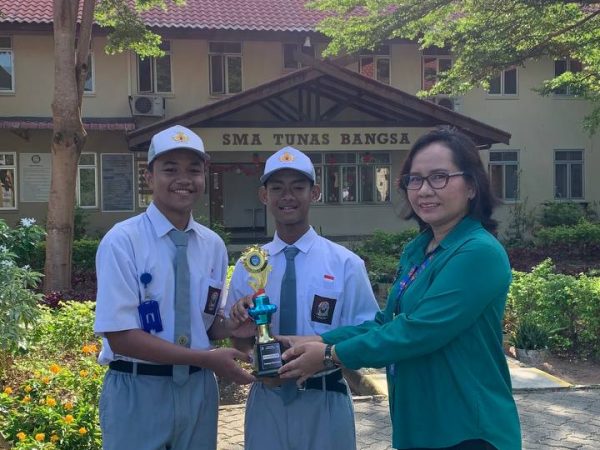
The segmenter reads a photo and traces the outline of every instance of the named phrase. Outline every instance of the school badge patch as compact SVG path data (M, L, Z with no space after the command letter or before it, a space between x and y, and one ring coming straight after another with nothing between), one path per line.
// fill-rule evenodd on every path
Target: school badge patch
M337 300L332 298L328 298L317 295L315 295L313 301L311 316L312 321L331 325L334 311Z
M205 314L215 315L219 304L219 300L221 292L221 290L211 286L209 286L204 312Z

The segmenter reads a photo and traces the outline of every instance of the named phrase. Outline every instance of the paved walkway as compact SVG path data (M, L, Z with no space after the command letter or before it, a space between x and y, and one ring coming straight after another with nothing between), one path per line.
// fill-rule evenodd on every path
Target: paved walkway
M578 450L600 450L600 386L574 388L567 383L537 369L527 367L514 360L508 360L521 422L524 450L557 450L561 449ZM389 418L387 397L383 395L355 397L356 424L358 448L362 450L384 450L391 449L391 427ZM221 407L219 419L219 450L243 450L243 435L244 405ZM385 388L385 381L380 373L369 374L370 383L379 390Z
M543 390L536 390L514 394L519 410L522 429L524 450L556 450L563 449L600 450L600 388L579 390L565 389L559 391ZM389 419L387 397L369 397L355 399L358 449L363 450L384 450L391 449L391 427ZM243 430L244 406L222 407L220 412L219 429L219 450L243 450Z

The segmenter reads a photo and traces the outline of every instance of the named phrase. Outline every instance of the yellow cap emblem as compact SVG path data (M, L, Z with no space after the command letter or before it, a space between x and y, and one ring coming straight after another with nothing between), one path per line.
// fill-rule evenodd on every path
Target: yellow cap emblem
M186 142L190 139L189 138L186 134L182 132L177 132L172 138L174 141L184 143L182 142Z
M286 152L278 159L282 162L291 162L294 160L294 156L288 152Z

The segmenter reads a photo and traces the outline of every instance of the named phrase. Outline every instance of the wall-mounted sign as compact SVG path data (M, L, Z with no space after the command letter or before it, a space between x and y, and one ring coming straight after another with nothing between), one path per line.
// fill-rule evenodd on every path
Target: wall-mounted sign
M51 153L19 153L19 180L20 202L48 202L51 179Z
M387 150L408 150L415 139L423 133L424 129L389 127L340 127L338 128L234 128L222 129L212 128L196 129L209 151L275 151L285 146L293 146L304 151L364 151Z
M133 154L102 154L102 210L106 212L134 211L134 177Z

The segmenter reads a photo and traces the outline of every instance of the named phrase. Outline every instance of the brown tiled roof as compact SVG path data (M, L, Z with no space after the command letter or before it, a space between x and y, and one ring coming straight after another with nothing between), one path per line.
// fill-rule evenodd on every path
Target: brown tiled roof
M167 0L169 6L167 11L156 9L143 13L144 20L148 26L164 28L210 29L233 30L274 31L314 31L316 24L326 15L321 12L307 9L303 6L308 0L187 0L187 5L180 7L176 6ZM51 24L53 19L52 0L0 0L0 10L5 16L0 18L0 22L8 22L30 24Z

